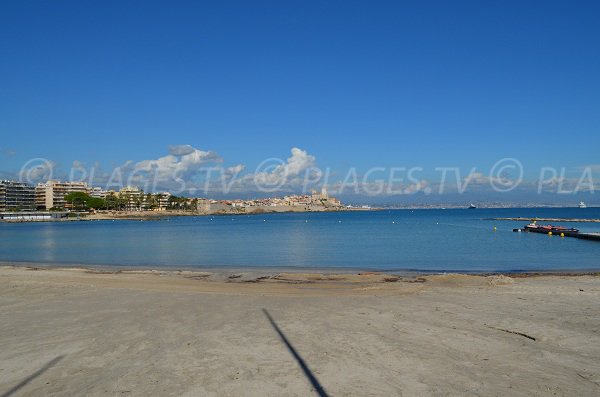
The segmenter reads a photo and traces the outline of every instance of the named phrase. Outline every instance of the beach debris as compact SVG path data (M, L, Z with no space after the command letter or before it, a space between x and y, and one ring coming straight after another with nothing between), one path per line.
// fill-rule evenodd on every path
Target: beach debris
M486 277L488 285L492 286L505 285L509 285L514 283L514 279L510 277L508 277L504 275L494 275Z
M272 278L269 276L261 276L253 279L243 280L243 282L248 283L258 283L264 280Z
M315 283L315 280L311 280L304 278L302 278L302 275L289 274L285 273L280 273L275 275L274 275L270 278L279 282L287 283L292 284L302 284Z
M488 327L488 328L493 329L500 331L517 335L527 338L531 340L536 341L536 338L527 334L521 332L505 329L489 326Z
M203 280L211 276L211 274L209 273L205 273L201 274L197 274L187 275L182 276L185 278L199 280Z
M425 278L421 277L417 277L412 279L407 279L403 280L404 282L413 283L425 283L427 280Z

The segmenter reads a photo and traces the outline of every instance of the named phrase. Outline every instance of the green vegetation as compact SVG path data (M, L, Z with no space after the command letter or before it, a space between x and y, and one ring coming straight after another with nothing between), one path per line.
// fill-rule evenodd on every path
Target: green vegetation
M197 203L197 199L192 199L193 203L190 203L187 198L183 197L179 197L173 195L169 197L167 208L169 209L184 210L189 210L193 208L196 208Z
M77 210L102 209L106 209L106 203L104 199L96 197L93 197L86 193L82 192L73 192L65 195L65 201L70 205L72 209Z
M111 210L124 210L128 201L123 197L121 197L113 193L111 193L107 195L105 199L105 203L106 209Z
M154 195L150 194L152 193L148 193L145 198L144 203L144 207L147 209L155 210L154 209L158 208L159 199Z
M154 210L159 208L161 200L161 195L157 194L145 193L141 190L139 194L133 194L128 192L118 193L111 192L107 194L105 198L93 197L84 192L75 192L65 195L65 200L69 209L82 211L94 209L99 210L124 211L149 210ZM189 199L184 197L170 196L167 203L163 203L164 209L173 210L192 210L197 208L198 199Z

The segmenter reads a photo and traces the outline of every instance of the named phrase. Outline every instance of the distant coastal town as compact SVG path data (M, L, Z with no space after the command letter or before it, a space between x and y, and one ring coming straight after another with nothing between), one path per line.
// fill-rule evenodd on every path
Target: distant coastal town
M314 191L309 195L288 195L281 197L262 198L246 200L219 200L197 197L183 197L174 195L168 192L155 193L145 192L137 186L125 186L116 191L89 186L86 182L80 182L51 180L34 186L24 182L4 180L0 182L0 219L8 221L32 221L80 219L108 219L151 218L180 215L254 214L276 212L308 212L368 210L369 206L355 207L343 205L338 199L329 196L325 187L320 192Z

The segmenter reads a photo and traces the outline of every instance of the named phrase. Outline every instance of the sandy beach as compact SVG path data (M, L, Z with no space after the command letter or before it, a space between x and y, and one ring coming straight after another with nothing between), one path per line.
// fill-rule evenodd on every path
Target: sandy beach
M597 396L600 392L600 277L593 275L569 276L560 275L527 277L445 275L405 278L383 274L277 274L141 271L100 272L82 269L41 269L6 266L0 267L0 396L300 396L317 395L344 396Z

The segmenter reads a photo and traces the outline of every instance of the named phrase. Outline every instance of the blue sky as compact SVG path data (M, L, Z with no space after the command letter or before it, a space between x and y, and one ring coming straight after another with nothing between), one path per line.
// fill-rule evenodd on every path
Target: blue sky
M244 163L247 172L268 157L288 158L294 146L314 156L317 164L343 176L351 166L364 173L369 167L424 167L423 178L433 177L435 167L454 166L487 169L498 160L509 156L523 161L526 178L536 178L542 166L565 167L572 172L581 166L600 164L600 23L600 3L593 1L449 1L381 2L333 1L329 2L139 1L22 1L0 3L0 135L0 170L7 174L17 171L31 157L47 158L66 168L75 160L90 164L99 161L106 169L121 164L161 158L167 154L169 145L190 145L200 150L217 152L226 167Z

